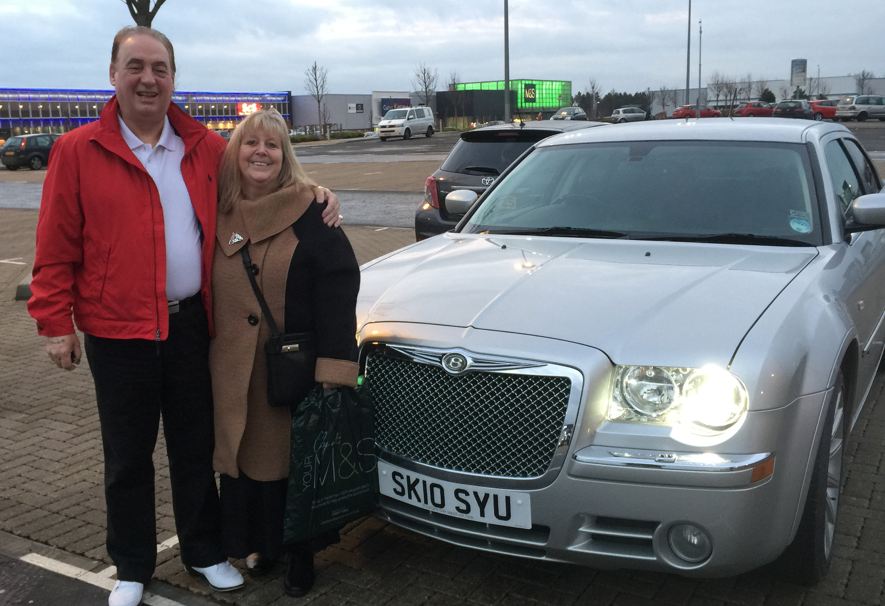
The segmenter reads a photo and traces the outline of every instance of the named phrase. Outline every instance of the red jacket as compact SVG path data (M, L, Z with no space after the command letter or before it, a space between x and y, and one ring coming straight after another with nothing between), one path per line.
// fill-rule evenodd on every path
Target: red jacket
M45 179L36 234L36 253L28 309L42 335L59 336L73 333L72 313L79 329L91 335L110 338L167 339L169 318L166 293L166 253L164 219L158 191L153 181L121 137L116 96L105 105L99 120L62 136L53 146L51 163ZM225 142L172 103L166 116L186 146L180 168L203 233L201 294L212 330L210 277L216 225L217 167Z

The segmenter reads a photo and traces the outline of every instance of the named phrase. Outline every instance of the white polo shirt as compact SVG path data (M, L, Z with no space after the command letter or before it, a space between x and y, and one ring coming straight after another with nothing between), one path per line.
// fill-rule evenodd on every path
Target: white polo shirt
M158 144L154 147L141 141L118 116L122 137L153 180L158 190L163 211L165 230L166 260L166 292L168 301L184 299L200 292L202 271L201 240L201 229L193 208L181 171L181 164L185 151L185 146L181 138L176 134L167 117Z

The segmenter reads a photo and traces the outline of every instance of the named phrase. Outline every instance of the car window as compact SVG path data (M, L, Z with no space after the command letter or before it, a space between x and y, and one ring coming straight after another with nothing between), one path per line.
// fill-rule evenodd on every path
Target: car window
M537 139L526 140L521 138L501 135L490 140L478 141L460 141L450 153L440 168L444 171L462 173L486 174L494 176L501 173L523 153L535 143Z
M861 97L857 97L856 101L855 103L859 105L865 105L869 103L868 97L863 96Z
M403 109L394 109L396 110L391 110L387 112L384 117L385 120L390 120L405 119L407 114L407 110Z
M49 136L40 136L34 138L36 147L48 147L51 142Z
M415 118L415 114L414 110L410 110L408 114L408 119L413 119Z
M874 97L872 98L871 99L871 104L874 105L883 105L883 98L881 97Z
M843 144L847 150L857 172L860 176L864 194L877 193L880 189L878 175L856 142L849 139L842 139Z
M7 140L3 147L6 148L19 148L23 140L21 137L14 137Z
M825 153L835 195L843 207L843 212L847 214L853 201L862 194L859 178L845 150L837 139L826 144Z
M491 191L465 227L466 231L506 231L562 227L623 232L634 238L670 236L704 236L735 233L784 238L810 244L822 243L809 159L804 146L787 144L695 142L623 142L615 143L546 147L534 151Z

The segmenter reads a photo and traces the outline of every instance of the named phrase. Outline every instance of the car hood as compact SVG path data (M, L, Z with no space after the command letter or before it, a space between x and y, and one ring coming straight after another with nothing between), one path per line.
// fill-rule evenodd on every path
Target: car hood
M399 119L395 120L384 120L380 121L379 126L398 126L402 125L405 121L405 119Z
M598 240L563 238L445 234L417 244L364 267L358 307L359 328L374 322L422 323L533 335L578 343L603 350L615 363L693 366L711 363L726 366L747 331L772 301L817 254L817 250L716 244Z

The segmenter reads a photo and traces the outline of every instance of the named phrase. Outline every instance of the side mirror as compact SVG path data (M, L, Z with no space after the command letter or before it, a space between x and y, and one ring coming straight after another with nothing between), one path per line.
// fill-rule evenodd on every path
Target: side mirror
M885 227L885 193L878 193L860 196L852 203L852 213L855 223L866 226Z
M451 214L458 215L462 215L469 211L478 198L476 192L469 190L455 190L447 195L444 202L447 211Z

